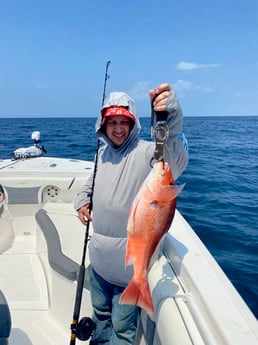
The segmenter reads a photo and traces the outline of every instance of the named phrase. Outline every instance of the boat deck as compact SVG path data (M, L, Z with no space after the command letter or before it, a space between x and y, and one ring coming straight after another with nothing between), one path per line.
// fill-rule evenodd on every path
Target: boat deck
M67 316L67 329L62 327L54 315L49 309L51 303L49 291L50 287L46 277L46 273L41 260L36 250L36 229L35 212L39 209L38 205L20 205L18 208L10 204L8 208L12 216L12 222L15 236L11 246L0 255L0 283L1 289L7 299L11 314L12 328L10 338L10 344L29 345L62 345L69 342L70 338L70 324L72 320L73 310L72 306L74 301L69 301L70 312ZM55 217L57 222L61 220L66 227L59 227L63 230L64 236L71 236L72 227L71 218L69 215L69 222L65 222L65 213L71 215L74 211L71 204L63 204L63 210L64 214L60 215L60 206L59 208L59 214L55 203L50 204L48 207L49 212L56 213ZM72 246L68 246L69 242L63 236L63 243L66 244L63 248L67 255L72 255ZM75 297L76 283L70 282L74 289L73 300ZM79 240L83 244L84 234L82 230ZM74 259L79 261L81 253L77 253ZM77 339L75 343L81 343L88 344ZM71 231L66 231L69 226Z
M23 310L11 310L12 318L12 329L10 337L10 344L29 345L58 345L69 344L69 332L65 335L64 331L51 316L50 317L48 311L36 310L30 310L30 312ZM78 344L83 343L78 340ZM67 330L69 331L69 325Z

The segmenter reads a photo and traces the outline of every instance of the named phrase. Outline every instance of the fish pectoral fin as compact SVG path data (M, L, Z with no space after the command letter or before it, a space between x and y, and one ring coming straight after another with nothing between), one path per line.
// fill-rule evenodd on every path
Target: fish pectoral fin
M178 185L171 185L169 191L168 190L165 194L164 192L164 198L162 198L162 201L171 200L175 199L180 193L184 187L185 186L185 182L184 184Z
M125 289L120 297L119 303L121 304L125 304L136 305L143 309L148 313L150 317L154 317L154 308L148 283L147 282L146 280L140 283L138 283L133 279L132 279L126 289Z
M181 194L180 193L183 189L185 185L185 183L184 183L180 185L176 185L177 191L177 195Z

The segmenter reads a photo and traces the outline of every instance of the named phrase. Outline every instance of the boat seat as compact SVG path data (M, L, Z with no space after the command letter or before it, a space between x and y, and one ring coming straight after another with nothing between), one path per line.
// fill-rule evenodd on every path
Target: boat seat
M29 187L24 188L18 187L13 187L5 186L5 190L7 191L8 200L8 204L37 204L41 202L42 201L37 199L39 199L39 191L40 187Z
M53 222L48 215L46 210L42 209L39 209L35 216L38 224L44 235L47 244L48 252L48 260L51 267L54 270L69 280L73 281L77 279L78 269L79 271L79 265L67 256L63 254L60 239L56 227Z
M8 343L8 339L10 335L11 329L11 317L9 308L6 300L4 295L2 291L0 289L0 345L7 345Z
M44 236L47 245L48 259L49 264L52 269L67 279L71 281L77 280L78 274L80 268L79 259L72 254L73 245L76 246L75 253L76 251L76 256L80 257L80 253L78 253L78 242L82 248L83 243L83 238L84 234L79 227L78 231L81 236L77 235L73 241L65 239L64 237L71 236L66 229L66 221L65 216L76 220L76 225L80 225L78 218L75 218L72 214L65 214L66 207L70 207L71 206L63 203L61 210L62 210L60 215L60 207L54 203L46 203L45 208L47 209L39 209L36 213L35 217L38 225ZM88 290L88 276L86 268L85 273L84 287ZM59 218L62 218L62 228L59 222ZM76 231L72 224L73 234ZM57 206L58 211L54 208ZM66 210L69 213L70 209Z
M36 174L31 176L31 178L23 178L23 176L19 176L15 177L11 174L2 180L2 190L4 191L6 198L6 203L10 205L33 204L41 204L48 201L55 202L62 200L63 201L70 201L82 187L85 180L79 177L75 176L70 176L49 177L48 179L44 179Z

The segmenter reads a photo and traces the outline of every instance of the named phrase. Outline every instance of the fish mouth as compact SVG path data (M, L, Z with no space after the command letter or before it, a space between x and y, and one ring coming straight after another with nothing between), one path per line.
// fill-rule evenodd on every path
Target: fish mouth
M169 163L163 160L159 160L158 162L157 160L154 166L154 172L153 177L156 178L161 178L163 181L162 185L163 184L170 185L174 185L174 181L170 165Z
M169 167L168 163L163 160L162 161L163 166L161 172L161 176L165 176L167 172Z
M169 164L163 160L158 160L160 161L156 161L154 165L154 176L158 177L159 176L164 177L167 173L169 168Z

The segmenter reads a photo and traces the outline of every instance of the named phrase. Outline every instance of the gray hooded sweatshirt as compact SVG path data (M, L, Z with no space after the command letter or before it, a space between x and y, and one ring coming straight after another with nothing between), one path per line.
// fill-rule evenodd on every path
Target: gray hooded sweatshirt
M89 244L89 253L91 265L98 274L110 283L120 286L126 286L134 274L132 265L125 266L125 257L127 237L127 224L130 207L134 198L151 169L150 163L154 153L155 142L140 140L138 136L141 127L136 112L134 102L127 94L120 92L113 92L106 99L103 109L113 105L124 106L135 116L136 120L128 138L120 147L115 146L107 137L101 125L102 118L101 111L96 123L96 136L105 143L99 150L93 197L92 201L93 209L92 215L94 232ZM169 137L165 149L165 160L170 163L175 181L183 171L188 163L187 143L182 131L183 115L175 93L171 90L166 109L169 113L167 123L169 127ZM88 180L82 192L77 195L74 206L76 210L89 203L92 190L93 174Z

